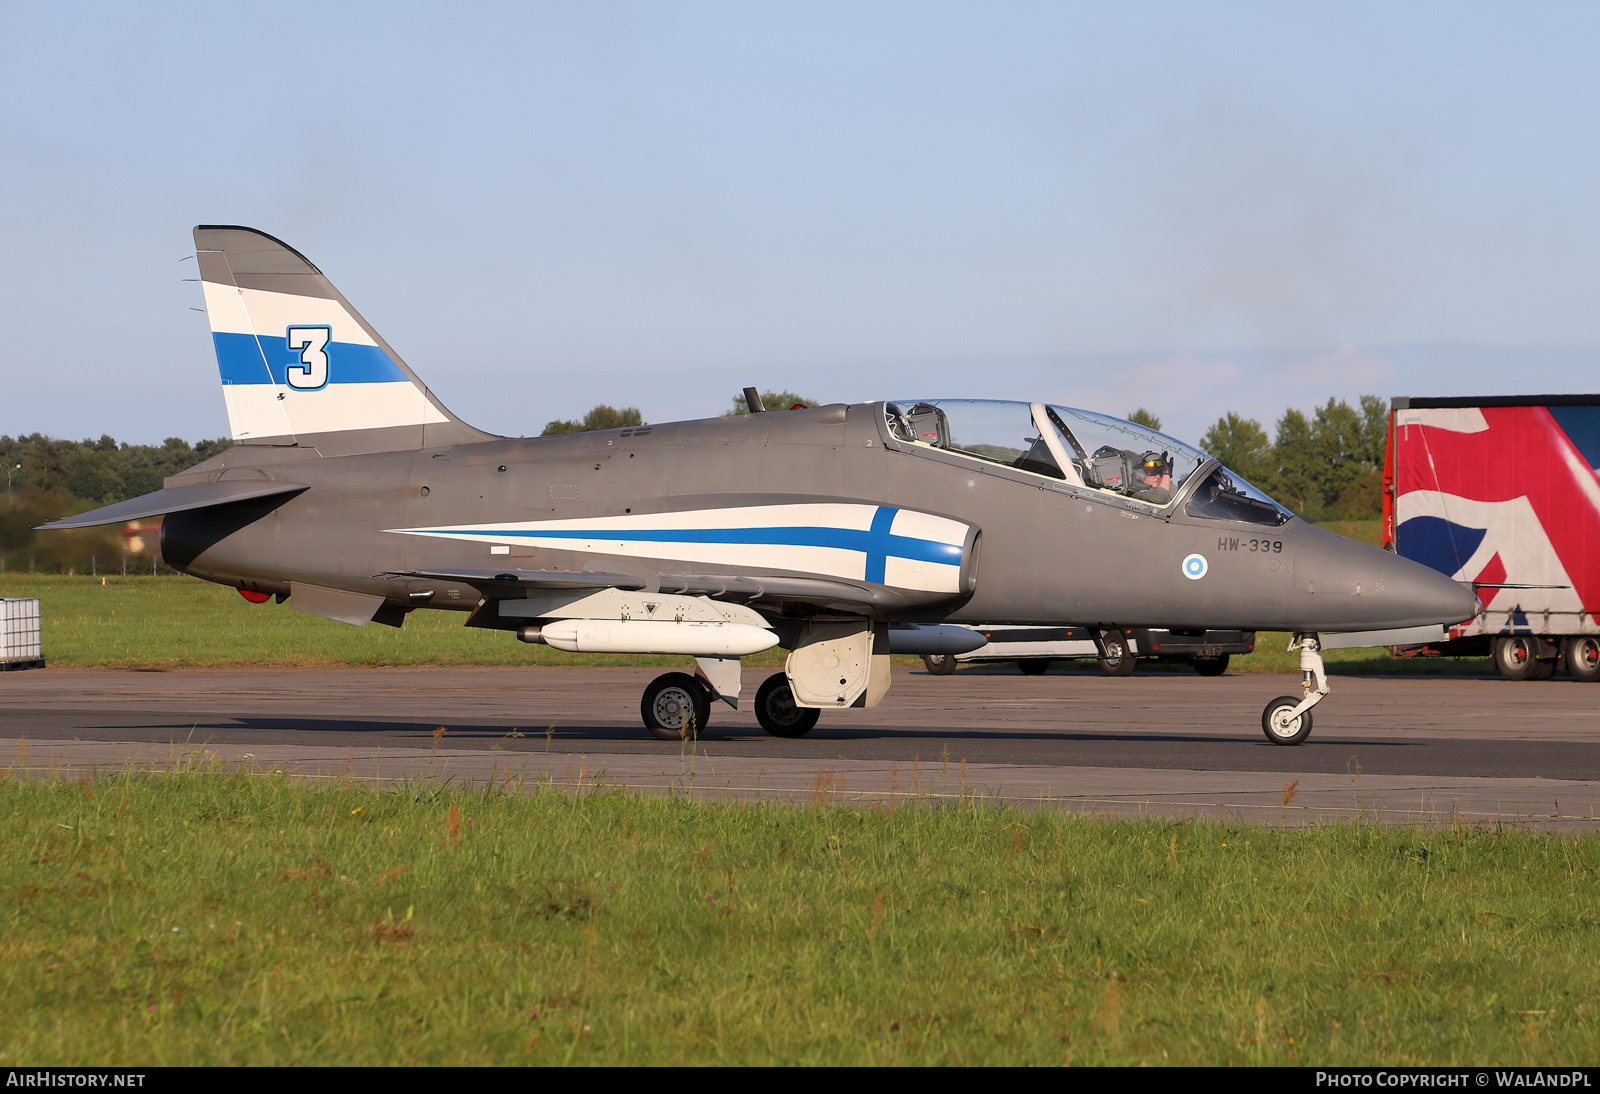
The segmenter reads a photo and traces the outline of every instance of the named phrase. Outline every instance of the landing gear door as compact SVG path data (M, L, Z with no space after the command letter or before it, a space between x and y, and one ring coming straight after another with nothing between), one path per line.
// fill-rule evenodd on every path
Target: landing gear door
M795 704L807 708L839 708L855 706L875 707L888 690L890 677L887 624L874 625L867 619L853 621L811 622L803 626L786 663L786 670Z

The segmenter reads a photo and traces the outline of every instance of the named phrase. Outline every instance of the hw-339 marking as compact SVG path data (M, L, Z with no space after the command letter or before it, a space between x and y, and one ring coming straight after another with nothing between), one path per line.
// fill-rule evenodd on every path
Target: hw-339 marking
M1283 548L1282 540L1260 539L1242 539L1238 537L1219 537L1218 546L1219 551L1244 551L1260 553L1281 553Z

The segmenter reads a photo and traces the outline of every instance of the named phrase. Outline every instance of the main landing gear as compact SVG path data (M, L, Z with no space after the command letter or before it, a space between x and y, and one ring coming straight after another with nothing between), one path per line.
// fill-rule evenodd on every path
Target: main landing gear
M1268 703L1262 714L1262 726L1267 739L1278 745L1297 745L1310 735L1312 728L1311 709L1330 693L1316 634L1297 633L1288 648L1291 652L1299 649L1304 697L1281 696Z
M682 741L696 738L709 721L711 698L706 688L695 677L682 673L668 673L657 678L646 688L641 701L641 715L646 729L659 740Z
M806 735L818 722L820 709L799 707L795 703L788 678L781 672L768 677L756 692L755 713L762 728L771 735L783 738L797 738Z
M656 678L646 689L641 700L641 716L647 730L656 738L667 741L684 741L697 738L708 724L713 696L699 678L683 673L669 673ZM796 706L786 673L779 672L767 678L758 689L755 699L755 711L758 722L767 733L780 738L799 738L810 732L818 722L821 710Z

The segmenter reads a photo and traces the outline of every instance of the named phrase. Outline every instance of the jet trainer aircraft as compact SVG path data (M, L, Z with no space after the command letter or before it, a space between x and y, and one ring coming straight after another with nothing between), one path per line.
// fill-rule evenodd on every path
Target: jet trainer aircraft
M889 688L889 653L963 653L982 641L958 622L1084 625L1109 656L1119 656L1120 628L1139 626L1293 631L1301 657L1305 695L1274 698L1262 715L1268 739L1295 745L1311 732L1311 708L1328 694L1317 634L1456 623L1476 613L1473 591L1424 566L1311 526L1199 450L1131 422L1047 403L957 399L900 399L525 439L491 436L456 418L308 259L271 236L242 226L197 226L193 237L235 448L166 480L163 490L44 526L75 528L165 514L161 548L168 564L190 574L345 623L399 625L418 607L462 611L469 627L497 628L571 652L691 654L697 672L663 674L643 692L641 718L656 737L681 740L706 726L714 699L739 704L742 657L779 645L789 651L785 669L761 683L754 701L759 724L781 738L806 734L824 709L877 705Z

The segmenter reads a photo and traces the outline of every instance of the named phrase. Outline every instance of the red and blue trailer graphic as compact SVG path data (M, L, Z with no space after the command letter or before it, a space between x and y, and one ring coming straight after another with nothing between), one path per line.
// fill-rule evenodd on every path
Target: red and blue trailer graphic
M1450 640L1429 652L1493 654L1502 673L1519 679L1546 678L1561 665L1583 680L1600 677L1600 484L1600 394L1475 398L1394 398L1384 480L1385 538L1393 551L1474 586L1483 608L1473 620L1450 629Z

